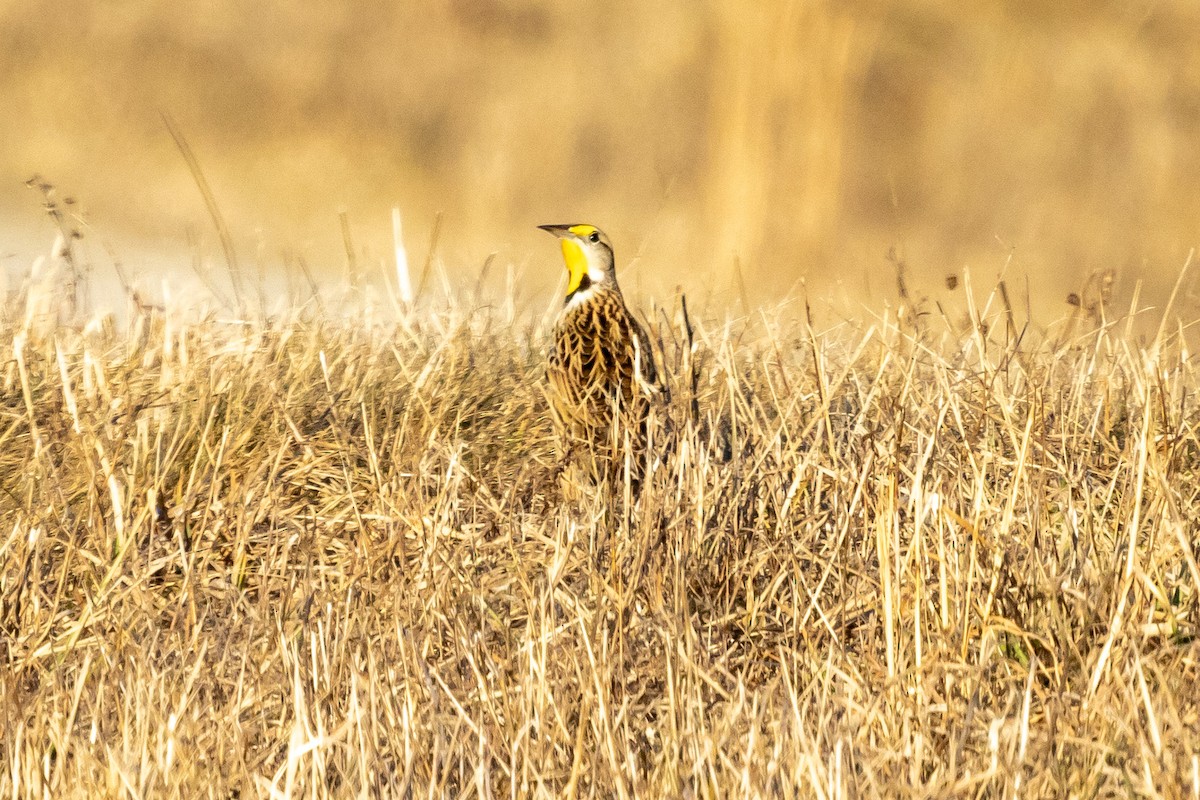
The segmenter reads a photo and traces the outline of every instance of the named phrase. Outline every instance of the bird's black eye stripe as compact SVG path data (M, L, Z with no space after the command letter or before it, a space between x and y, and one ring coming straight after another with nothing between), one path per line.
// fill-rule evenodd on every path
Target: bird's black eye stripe
M590 241L594 243L598 243L600 239L599 233L594 231L588 237Z

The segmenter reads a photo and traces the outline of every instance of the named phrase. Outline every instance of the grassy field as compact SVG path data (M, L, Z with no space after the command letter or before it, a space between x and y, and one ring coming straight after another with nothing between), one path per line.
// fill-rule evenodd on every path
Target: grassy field
M648 315L672 393L653 423L659 440L674 436L642 494L574 484L560 473L541 386L546 318L464 300L407 314L303 308L273 317L231 322L227 314L135 309L127 325L54 326L35 313L32 295L12 299L0 324L0 789L2 797L997 797L1198 796L1200 732L1195 533L1200 506L1199 377L1182 328L1166 309L1156 336L1138 337L1131 316L1085 295L1071 318L1041 331L1018 322L1001 286L989 293L967 283L956 288L957 308L908 301L864 323L811 324L802 298L740 320L683 311L678 297Z

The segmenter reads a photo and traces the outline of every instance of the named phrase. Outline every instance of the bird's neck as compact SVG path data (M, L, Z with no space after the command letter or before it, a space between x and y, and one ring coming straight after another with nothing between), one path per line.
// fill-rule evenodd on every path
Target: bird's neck
M581 276L576 286L565 296L564 305L570 306L573 300L577 298L581 300L585 298L591 291L593 287L593 282L588 274L585 271Z
M620 298L623 305L623 297L619 287L613 276L609 276L603 281L594 281L585 274L576 288L564 297L564 312L569 312L603 295L613 295Z

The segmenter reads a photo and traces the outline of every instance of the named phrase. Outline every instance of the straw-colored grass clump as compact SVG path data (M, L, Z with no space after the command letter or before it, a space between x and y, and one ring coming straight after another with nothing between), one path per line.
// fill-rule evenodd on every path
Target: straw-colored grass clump
M1200 735L1195 542L1200 476L1196 364L1170 326L1145 342L1109 323L1019 339L1002 314L964 310L968 324L881 321L814 333L794 304L750 322L702 323L663 313L651 325L671 388L671 406L656 413L659 440L675 439L638 497L563 483L541 386L546 327L490 311L419 312L389 324L299 314L251 323L137 314L127 328L44 331L10 315L0 337L0 796L722 797L727 796L1195 796Z

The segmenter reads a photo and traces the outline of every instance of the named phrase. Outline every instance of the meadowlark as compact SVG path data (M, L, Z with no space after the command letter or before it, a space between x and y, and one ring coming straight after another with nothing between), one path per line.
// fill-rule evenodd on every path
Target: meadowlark
M613 248L605 234L590 224L539 226L559 238L568 274L568 284L562 312L556 324L547 369L552 415L569 452L582 456L596 478L617 478L629 463L631 483L641 484L650 400L661 391L648 336L627 307L617 281Z

